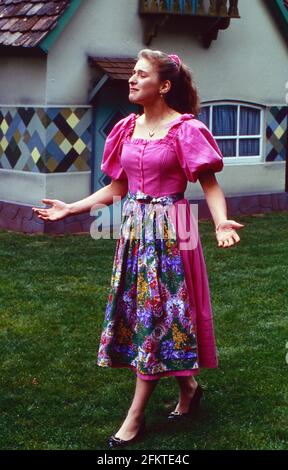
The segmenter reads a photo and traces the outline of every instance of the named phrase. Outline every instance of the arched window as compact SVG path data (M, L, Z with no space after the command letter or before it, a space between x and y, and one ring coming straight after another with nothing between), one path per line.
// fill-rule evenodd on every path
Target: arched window
M201 111L198 118L207 125L213 134L226 161L239 163L246 162L262 161L263 134L263 108L259 106L236 102L218 102L208 103L204 102L201 107Z

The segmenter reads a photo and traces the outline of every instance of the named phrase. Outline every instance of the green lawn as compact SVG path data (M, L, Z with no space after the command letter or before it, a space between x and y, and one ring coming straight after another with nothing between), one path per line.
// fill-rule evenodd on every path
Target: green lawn
M107 299L116 240L94 240L88 235L71 235L60 237L18 234L0 231L0 312L1 390L0 449L108 449L106 442L108 436L118 429L126 414L134 391L134 373L127 369L103 369L96 366L100 334ZM220 362L218 370L203 369L198 381L207 389L199 416L183 425L166 423L166 415L177 402L178 391L175 379L165 378L160 381L147 408L146 417L149 432L145 440L132 449L152 450L235 449L287 449L288 434L287 423L287 371L286 355L288 351L287 290L287 213L281 212L234 218L247 226L239 232L241 243L229 249L218 248L214 236L212 222L200 222L200 232L208 270Z

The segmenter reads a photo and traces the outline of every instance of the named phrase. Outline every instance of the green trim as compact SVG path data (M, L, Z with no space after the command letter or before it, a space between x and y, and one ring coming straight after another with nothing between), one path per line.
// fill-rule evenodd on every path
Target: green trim
M286 23L286 26L288 26L288 10L285 6L283 0L275 0L275 2L278 6L278 8L279 8L283 18Z
M71 0L70 4L65 11L58 20L57 25L40 43L38 46L40 48L46 53L47 53L63 30L74 14L79 7L83 2L83 0Z
M288 41L288 11L284 4L283 0L266 0L266 3L273 13L273 15L279 26L279 28L281 32L287 41Z

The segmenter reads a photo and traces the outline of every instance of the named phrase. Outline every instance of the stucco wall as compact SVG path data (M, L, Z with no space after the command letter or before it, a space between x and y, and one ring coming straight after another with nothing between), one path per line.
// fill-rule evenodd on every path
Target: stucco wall
M148 47L178 53L193 71L202 101L213 99L240 99L267 104L282 104L285 99L285 83L287 79L287 47L270 13L261 0L239 0L240 19L232 19L228 29L219 31L218 39L212 43L209 49L204 49L197 38L191 34L189 26L173 26L173 21L161 28L157 36ZM111 55L124 54L136 56L137 51L147 46L143 43L142 22L138 14L138 0L86 0L58 39L49 54L47 73L47 104L78 104L87 102L87 87L89 87L89 70L86 59L86 54L95 55Z
M59 199L68 203L73 202L85 197L91 193L91 172L56 173L52 174L42 174L25 171L6 170L0 169L0 200L15 202L40 206L43 198ZM216 174L216 178L225 192L225 196L230 196L243 194L275 192L283 191L285 175L285 162L270 163L230 166L226 165L223 171ZM188 184L185 196L190 199L204 197L202 189L200 184L198 182Z
M83 3L58 38L49 52L46 65L46 57L1 57L0 80L0 104L74 105L87 104L88 92L93 74L87 63L87 55L126 55L136 56L138 50L147 46L143 42L142 21L138 14L138 0L83 0ZM268 104L285 104L285 84L287 80L287 47L270 13L262 0L239 0L240 19L232 19L228 29L219 31L218 39L212 43L209 49L204 49L198 39L191 34L189 26L185 27L173 26L173 21L161 28L157 36L148 47L178 53L193 71L202 101L217 99L237 99Z
M91 172L87 171L70 173L43 174L26 171L20 171L0 169L0 200L25 204L36 205L37 207L46 206L41 202L43 198L55 199L59 199L69 203L85 197L91 193Z
M41 105L46 102L46 68L47 62L46 57L25 57L21 55L16 55L9 57L0 55L0 105L21 106Z

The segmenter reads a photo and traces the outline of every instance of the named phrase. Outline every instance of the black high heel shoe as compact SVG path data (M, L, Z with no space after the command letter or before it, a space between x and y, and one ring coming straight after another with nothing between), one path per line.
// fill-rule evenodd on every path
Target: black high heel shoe
M146 431L146 427L145 418L143 418L142 422L138 431L134 437L128 440L123 440L119 438L118 438L114 435L111 436L108 441L108 444L110 448L124 447L132 444L138 441L142 438Z
M198 384L190 403L188 411L189 412L181 413L178 411L173 411L168 415L168 419L171 420L181 420L191 415L199 408L201 400L203 396L203 388Z

